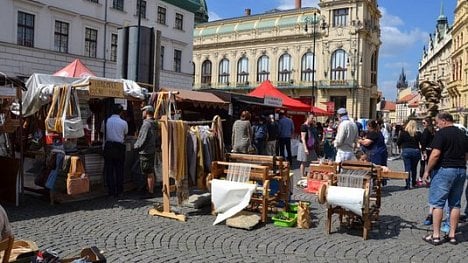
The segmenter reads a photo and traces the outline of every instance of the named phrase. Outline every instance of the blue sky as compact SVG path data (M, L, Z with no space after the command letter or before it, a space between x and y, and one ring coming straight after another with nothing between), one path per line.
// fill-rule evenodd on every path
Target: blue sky
M403 67L407 75L409 82L414 82L417 75L418 68L418 64L421 58L423 46L428 44L429 33L433 33L435 29L436 21L440 13L441 4L443 1L444 13L448 18L449 24L453 25L453 15L456 4L456 0L377 0L380 9L382 13L381 26L381 35L382 45L380 51L378 84L387 100L394 100L396 96L396 83ZM294 8L294 0L207 0L208 9L210 16L210 21L235 17L242 16L245 8L250 8L253 14L258 14L275 8L282 9L290 9ZM317 7L318 0L302 0L303 7Z

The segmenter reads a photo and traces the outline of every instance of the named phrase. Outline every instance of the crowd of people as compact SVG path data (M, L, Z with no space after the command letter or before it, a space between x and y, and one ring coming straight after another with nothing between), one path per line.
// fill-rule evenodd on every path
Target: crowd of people
M466 177L466 163L468 159L468 137L464 132L453 125L453 116L445 112L439 113L435 118L427 117L422 120L423 129L418 129L418 124L416 120L410 119L403 125L391 125L381 120L369 120L365 128L358 122L349 117L346 108L337 109L337 119L329 118L323 126L317 122L313 114L307 115L300 127L297 155L301 175L306 176L306 168L309 162L316 160L320 158L337 162L357 159L386 167L388 159L396 155L403 160L404 169L408 174L405 185L405 189L409 189L422 186L429 187L429 213L423 224L429 225L433 224L433 233L422 239L436 246L446 241L452 244L458 244L455 235L459 220L466 220L468 213L468 205L465 208L463 216L460 212L462 195L464 190ZM250 113L243 112L240 119L233 126L232 140L233 152L262 154L282 156L292 164L291 139L295 133L293 121L282 110L277 121L272 114L268 118L261 116L255 118L253 127L250 126ZM464 192L468 203L468 188ZM441 239L441 232L448 233L445 237Z

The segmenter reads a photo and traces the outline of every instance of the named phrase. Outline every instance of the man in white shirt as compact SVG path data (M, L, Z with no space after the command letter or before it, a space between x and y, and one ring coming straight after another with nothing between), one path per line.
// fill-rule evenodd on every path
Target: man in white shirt
M347 110L344 108L340 108L337 112L340 119L340 123L337 130L337 134L334 143L334 145L337 150L336 159L335 157L335 162L341 162L347 160L352 160L356 159L354 153L354 149L355 145L358 135L358 130L357 126L348 116Z
M12 235L11 225L10 225L6 212L2 206L0 204L0 240L2 240Z
M128 132L128 125L126 121L122 119L120 115L123 110L122 106L116 103L113 107L113 113L106 121L104 134L105 138L104 155L105 165L104 167L109 195L116 197L121 196L123 193L124 172L125 152L126 148L124 143L125 137Z

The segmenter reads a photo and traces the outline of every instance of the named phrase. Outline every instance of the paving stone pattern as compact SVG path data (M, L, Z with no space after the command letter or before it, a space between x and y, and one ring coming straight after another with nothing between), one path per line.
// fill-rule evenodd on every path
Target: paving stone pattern
M156 202L161 202L162 198L155 198L151 200L140 200L137 193L127 194L124 199L118 200L108 197L92 200L52 206L46 201L27 195L21 207L6 207L17 238L33 240L42 248L51 248L63 256L75 255L84 247L94 245L103 250L109 262L465 262L468 255L468 223L460 224L457 237L462 242L456 246L446 243L436 247L425 243L421 239L432 227L421 224L427 213L427 188L403 190L404 181L391 180L388 186L384 187L380 222L373 227L368 241L362 240L362 230L340 228L336 216L331 235L325 234L325 207L318 204L315 197L296 188L293 195L295 199L312 201L311 213L314 225L311 229L279 228L270 223L258 227L250 231L230 228L223 224L213 227L214 216L210 215L207 209L201 211L185 208L180 209L188 215L188 222L182 222L148 215L148 210ZM402 160L390 161L391 169L402 170ZM297 168L294 177L299 177Z

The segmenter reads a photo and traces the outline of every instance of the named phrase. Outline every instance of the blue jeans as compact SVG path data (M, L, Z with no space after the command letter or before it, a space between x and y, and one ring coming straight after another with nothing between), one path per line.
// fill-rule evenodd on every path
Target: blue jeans
M467 186L465 190L465 194L466 202L464 214L467 216L468 216L468 183ZM467 181L468 179L468 175L466 175L467 177Z
M461 204L461 198L466 178L466 168L446 168L440 167L436 172L431 182L429 193L429 204L435 208L443 208L447 200L450 209L455 208L460 208Z
M405 172L409 173L408 179L406 179L406 187L410 187L410 182L413 187L416 185L417 170L417 166L421 157L421 154L419 149L413 148L403 148L402 153L402 157L404 164Z

